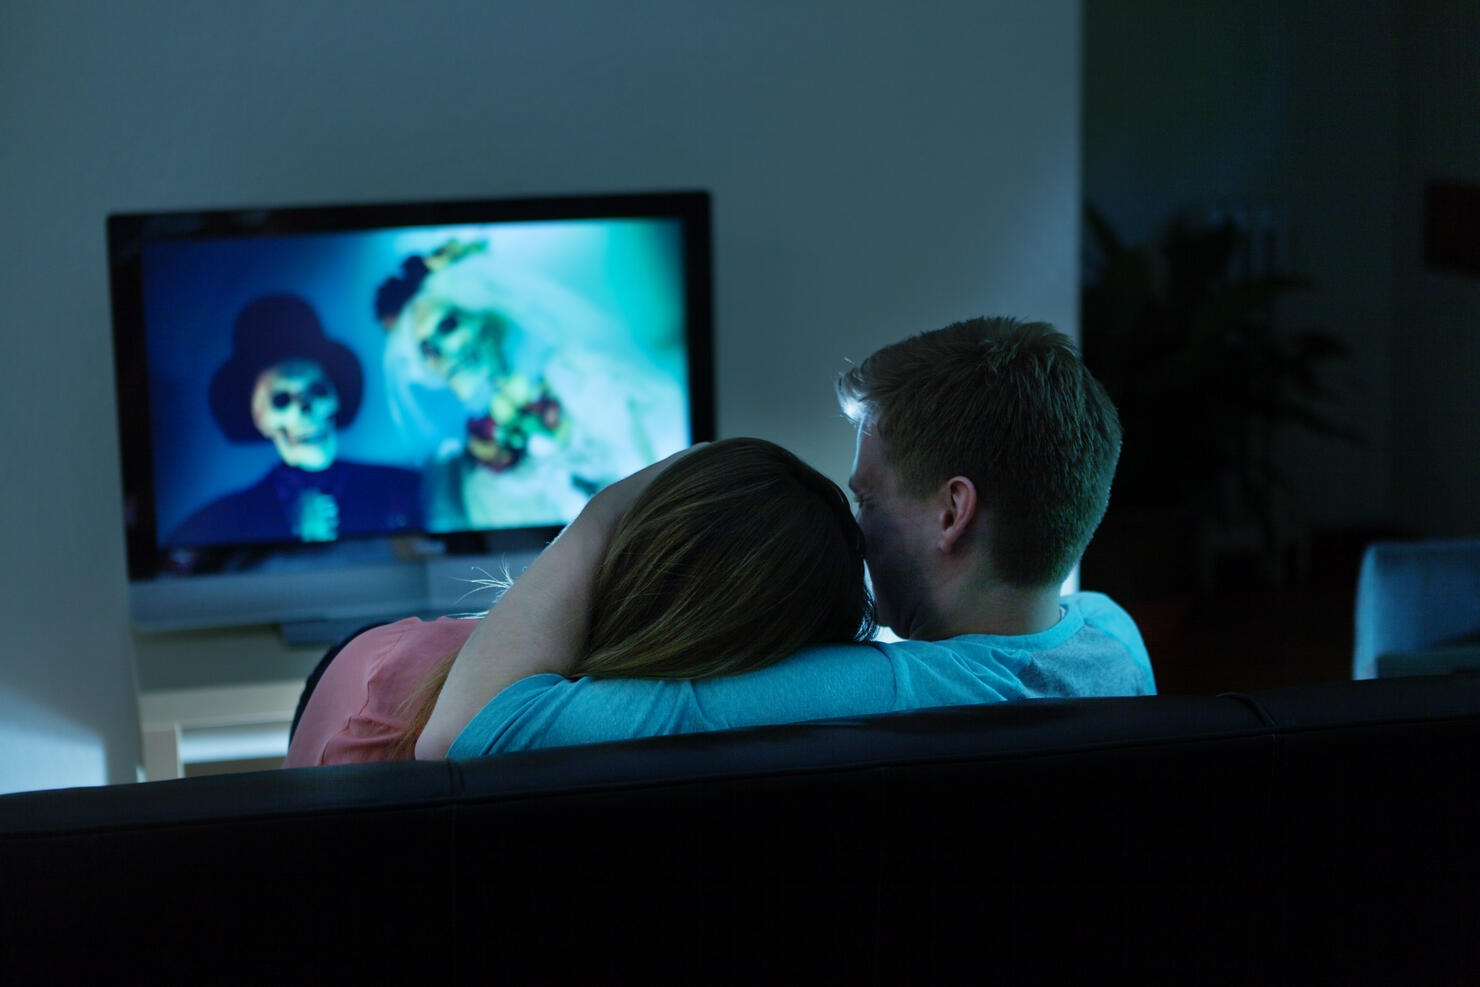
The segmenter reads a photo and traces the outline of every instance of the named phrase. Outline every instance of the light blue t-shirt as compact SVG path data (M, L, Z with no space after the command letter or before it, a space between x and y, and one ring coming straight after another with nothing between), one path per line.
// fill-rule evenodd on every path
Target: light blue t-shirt
M966 635L935 642L911 641L810 647L768 668L732 676L689 681L585 678L570 680L554 674L535 675L512 684L488 702L452 743L448 757L463 758L506 752L946 706L1040 698L1139 695L1156 692L1150 660L1137 627L1127 613L1102 593L1079 593L1061 598L1063 614L1058 623L1041 633L1021 636Z

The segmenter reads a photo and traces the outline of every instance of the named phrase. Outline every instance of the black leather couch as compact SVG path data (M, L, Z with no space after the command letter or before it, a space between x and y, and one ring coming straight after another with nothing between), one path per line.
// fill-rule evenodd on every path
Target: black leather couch
M1269 983L1475 983L1480 972L1480 676L1461 675L1312 685L1245 695L1058 701L959 708L538 752L471 761L316 768L0 797L0 983L112 981L162 983L565 981L800 983L1086 982Z

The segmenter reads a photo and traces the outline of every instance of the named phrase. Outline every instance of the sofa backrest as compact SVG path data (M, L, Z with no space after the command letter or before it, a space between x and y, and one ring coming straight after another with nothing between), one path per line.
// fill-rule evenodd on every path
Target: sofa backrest
M419 979L485 974L733 982L806 979L855 983L1146 975L1206 983L1357 982L1388 971L1411 976L1478 973L1480 786L1469 764L1480 751L1480 677L1457 676L1323 684L1244 695L1057 701L946 709L435 763L315 768L0 797L0 979L119 972L219 981L382 978L396 963L413 962Z

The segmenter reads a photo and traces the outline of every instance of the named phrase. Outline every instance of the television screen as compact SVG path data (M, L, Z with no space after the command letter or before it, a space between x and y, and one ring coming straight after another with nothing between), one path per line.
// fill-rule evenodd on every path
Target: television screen
M452 587L427 587L431 564L477 556L498 567L501 555L536 551L602 487L695 441L714 437L708 197L702 192L509 200L115 214L108 221L128 561L135 623L144 629L333 618L374 618L435 609Z

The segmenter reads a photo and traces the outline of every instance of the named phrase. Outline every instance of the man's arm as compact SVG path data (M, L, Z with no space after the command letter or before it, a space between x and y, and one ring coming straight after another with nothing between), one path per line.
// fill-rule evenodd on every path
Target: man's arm
M643 488L681 452L602 490L512 585L483 620L456 657L427 725L416 742L417 760L441 760L459 733L494 696L516 681L541 673L570 674L583 657L590 622L595 572L618 519Z

